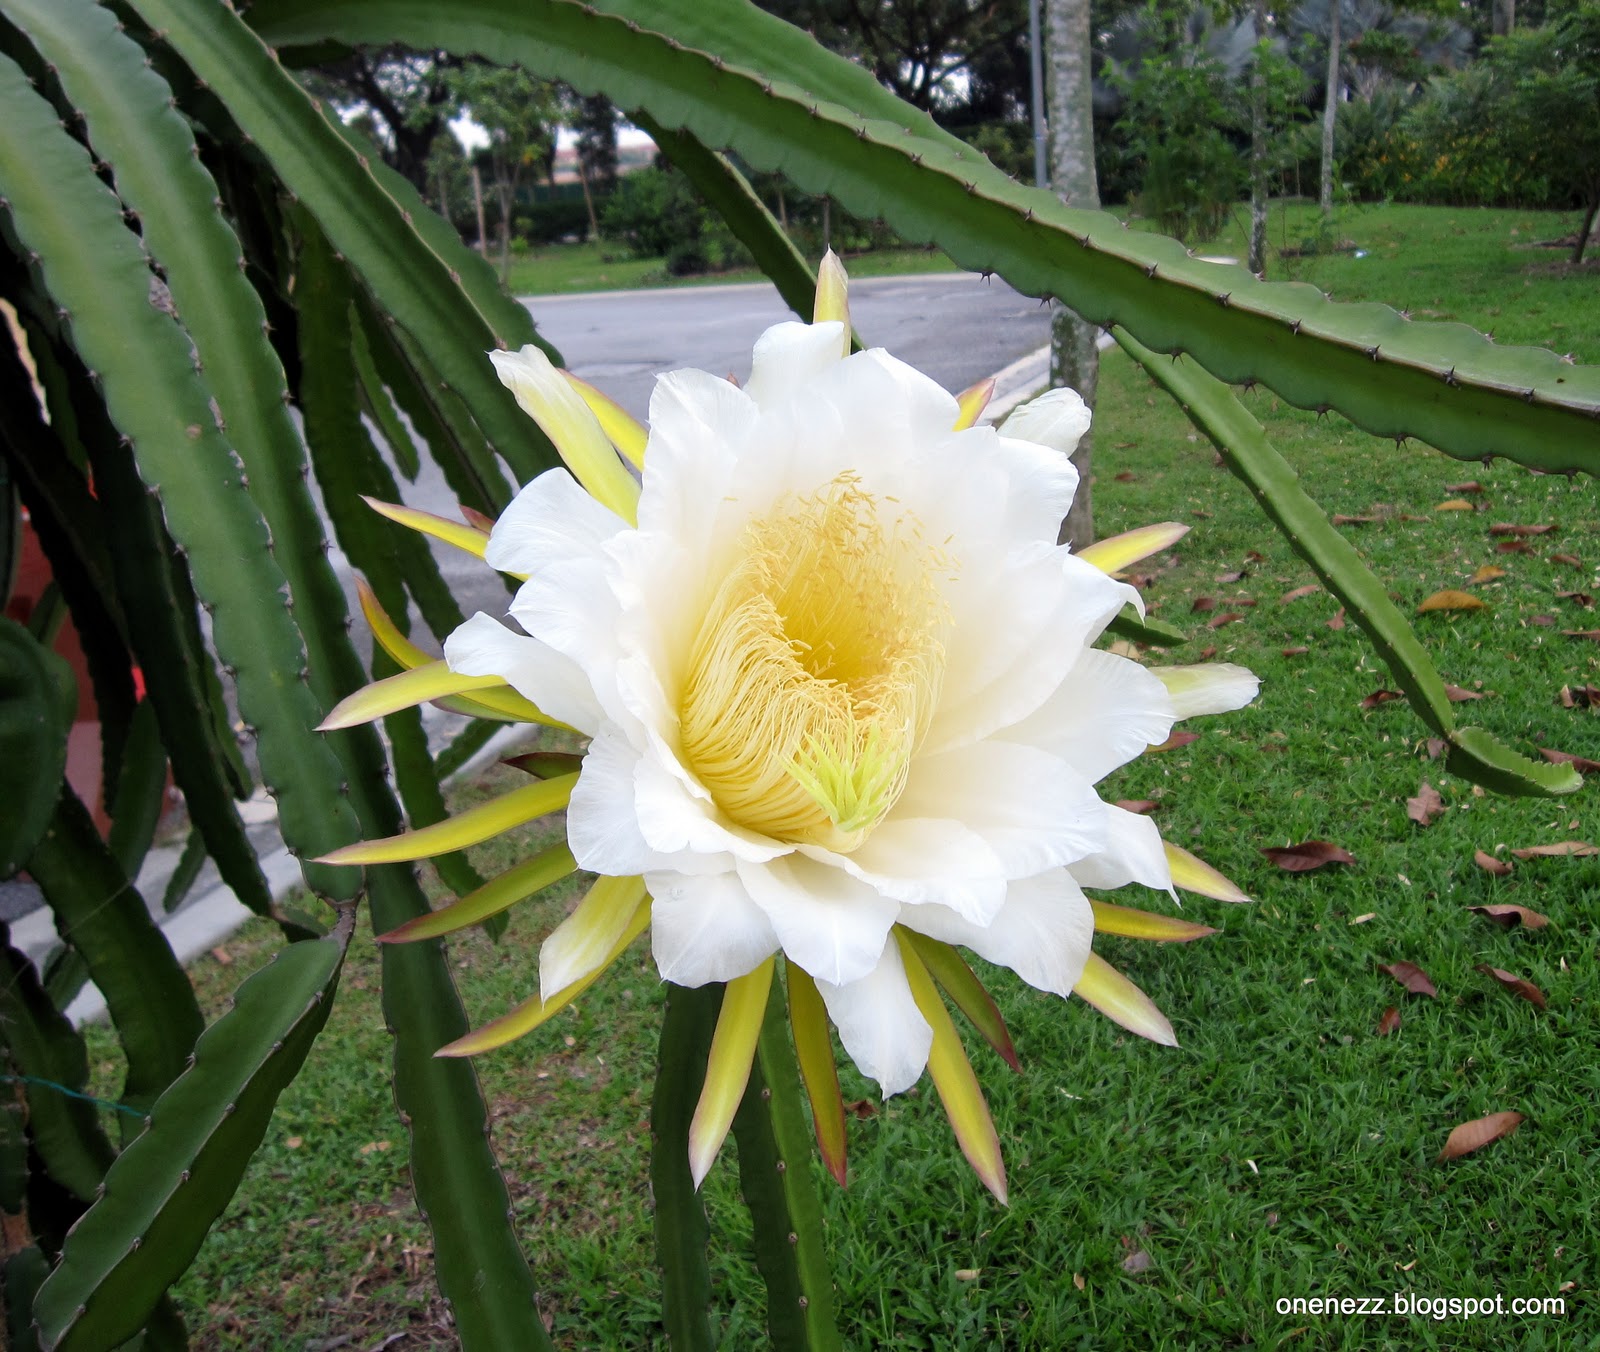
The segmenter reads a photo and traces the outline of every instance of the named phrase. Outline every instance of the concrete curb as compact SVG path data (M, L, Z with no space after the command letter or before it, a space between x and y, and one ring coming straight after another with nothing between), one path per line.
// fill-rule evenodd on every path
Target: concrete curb
M180 963L186 965L230 937L254 914L224 885L209 861L190 901L171 914L158 917L158 923ZM262 796L252 816L258 818L250 829L274 901L282 899L303 881L298 863L289 853L277 830L273 805ZM1046 382L1050 349L1046 344L995 373L996 391L985 414L985 421L998 422ZM60 942L49 907L41 907L11 924L11 940L40 969ZM175 867L180 848L174 846L152 850L135 884L146 901L162 894ZM502 756L527 735L522 725L511 724L499 731L449 781L473 775ZM106 1002L97 987L87 984L65 1011L74 1027L106 1017ZM424 706L424 719L431 731L442 726L447 714ZM912 275L902 280L919 280L923 275ZM899 281L899 277L872 280Z

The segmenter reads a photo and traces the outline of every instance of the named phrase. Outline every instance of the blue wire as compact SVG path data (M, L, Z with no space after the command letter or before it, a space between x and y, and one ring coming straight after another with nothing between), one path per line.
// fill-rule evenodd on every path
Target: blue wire
M120 1112L139 1117L146 1116L142 1111L122 1104L97 1098L77 1091L58 1083L37 1077L24 1075L20 1076L0 1076L0 1083L19 1083L37 1085L55 1090L66 1096L93 1104L99 1107Z

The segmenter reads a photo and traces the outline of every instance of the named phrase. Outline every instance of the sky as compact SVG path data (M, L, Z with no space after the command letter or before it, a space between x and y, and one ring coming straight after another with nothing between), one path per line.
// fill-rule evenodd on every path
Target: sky
M488 136L484 128L473 120L468 112L449 122L450 129L464 150L469 153L487 146ZM618 138L619 147L653 143L646 133L624 122L619 125ZM558 149L567 148L575 142L576 134L565 127L558 129Z

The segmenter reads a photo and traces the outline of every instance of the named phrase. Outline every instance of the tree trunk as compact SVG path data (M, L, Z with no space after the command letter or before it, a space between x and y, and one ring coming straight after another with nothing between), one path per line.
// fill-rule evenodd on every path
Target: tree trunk
M1591 235L1600 234L1600 188L1591 194L1582 222L1578 231L1574 250L1570 260L1572 265L1576 266L1582 263L1587 246L1591 241Z
M1325 221L1332 213L1334 135L1340 89L1342 0L1330 0L1330 27L1326 95L1323 119L1320 194L1320 210Z
M499 234L500 256L500 279L503 286L508 283L509 276L511 219L513 196L510 184L497 174L496 193L500 207Z
M576 162L589 224L589 240L593 241L599 239L599 227L591 192L588 174L581 156L576 156Z
M1094 157L1089 0L1046 0L1048 109L1051 186L1069 207L1097 210L1099 201ZM1050 386L1071 386L1093 410L1098 372L1097 330L1058 302L1052 304ZM1071 459L1080 477L1075 499L1062 525L1059 538L1078 550L1094 540L1090 481L1092 429L1082 439Z
M1251 225L1247 265L1257 276L1265 274L1265 253L1268 207L1268 142L1266 80L1261 65L1266 43L1266 0L1255 0L1253 16L1257 49L1251 72L1251 141L1250 164L1251 196Z
M481 175L478 165L475 161L471 166L471 180L473 189L478 238L478 249L481 257L487 260L488 247Z
M1515 20L1515 8L1516 0L1493 0L1492 13L1492 32L1494 36L1506 36L1513 31Z

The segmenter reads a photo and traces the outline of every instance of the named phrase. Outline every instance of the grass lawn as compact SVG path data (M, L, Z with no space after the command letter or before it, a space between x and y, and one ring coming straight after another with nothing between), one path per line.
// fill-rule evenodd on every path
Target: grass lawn
M1500 800L1446 774L1404 701L1361 707L1389 679L1362 636L1320 591L1288 599L1313 579L1166 398L1119 354L1105 357L1097 418L1095 505L1100 534L1168 518L1195 528L1172 552L1139 567L1152 613L1196 635L1172 661L1215 655L1258 671L1263 694L1247 711L1197 723L1198 741L1135 762L1102 787L1106 798L1150 799L1164 834L1203 855L1252 894L1248 906L1187 899L1184 912L1220 932L1182 948L1104 939L1097 946L1167 1011L1183 1044L1176 1051L1133 1039L1080 1002L1062 1003L1000 973L993 984L1025 1066L1017 1076L986 1050L973 1050L1005 1145L1012 1205L997 1207L964 1164L930 1086L884 1103L850 1070L852 1179L847 1191L819 1175L848 1347L909 1349L1584 1348L1600 1346L1600 1055L1600 874L1589 857L1530 857L1501 878L1473 862L1526 846L1600 838L1592 787L1562 801ZM1327 511L1371 519L1346 529L1407 611L1444 587L1475 591L1484 609L1419 616L1418 629L1445 677L1471 695L1462 712L1524 750L1547 747L1600 759L1600 708L1562 706L1559 692L1600 684L1600 644L1562 632L1596 629L1591 597L1600 595L1600 503L1592 484L1375 441L1336 418L1299 414L1258 391L1251 405ZM431 1279L430 1239L407 1190L406 1140L390 1103L373 947L358 938L337 1005L304 1073L288 1090L239 1195L176 1292L202 1347L453 1347ZM661 990L641 946L586 998L537 1034L478 1061L519 1225L559 1347L577 1349L661 1346L646 1180L649 1085ZM1555 276L1556 256L1506 246L1562 233L1565 217L1378 207L1342 213L1338 228L1369 254L1297 260L1297 274L1348 298L1385 298L1600 358L1600 274ZM450 944L464 1001L481 1022L534 989L537 943L573 900L570 889L520 908L498 947L475 933ZM762 1346L763 1292L748 1258L731 1143L706 1183L723 1347ZM1567 1315L1460 1318L1278 1314L1279 1299L1399 1294L1428 1298L1563 1296ZM277 941L255 927L196 972L211 1011ZM1527 1116L1519 1132L1448 1165L1434 1162L1456 1124L1505 1109ZM1335 841L1357 862L1299 875L1279 871L1259 849L1313 838ZM1502 930L1466 908L1507 901L1545 913L1548 928ZM1376 967L1404 959L1426 969L1438 998L1410 995ZM1499 988L1478 966L1512 971L1544 992L1543 1010ZM1406 815L1425 780L1443 801L1427 827ZM527 836L485 846L485 869L526 852ZM117 1083L108 1035L92 1043L104 1087ZM1491 536L1497 521L1557 528L1524 538ZM512 772L499 771L463 793L487 795ZM1399 1028L1376 1031L1391 1006Z
M714 274L678 277L668 276L662 258L633 258L620 246L607 243L562 244L512 256L509 288L517 296L662 287L715 285L765 281L759 269L749 268ZM950 271L955 267L942 251L910 247L849 256L846 260L852 276L862 277Z

